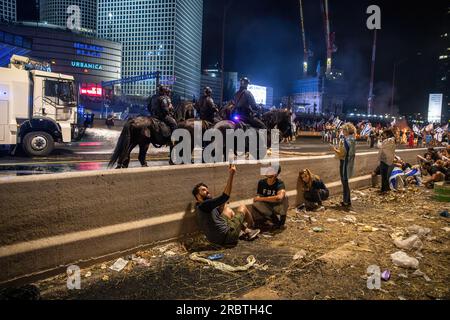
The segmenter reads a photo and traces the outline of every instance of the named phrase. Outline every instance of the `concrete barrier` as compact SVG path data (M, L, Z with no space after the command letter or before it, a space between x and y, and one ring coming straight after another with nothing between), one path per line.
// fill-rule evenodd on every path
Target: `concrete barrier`
M31 276L42 276L60 272L64 267L73 263L81 265L112 258L126 251L157 242L180 237L197 231L191 191L193 186L201 181L208 185L213 194L219 195L223 190L227 175L226 164L208 164L87 172L18 177L0 181L0 271L0 283L12 282ZM309 168L328 183L332 193L340 192L338 161L331 155L281 159L282 174L289 196L295 199L298 171L303 168ZM260 163L239 165L232 194L232 207L250 203L255 194L257 182L260 178ZM370 185L369 173L378 165L376 152L357 153L355 173L352 188ZM410 162L416 162L415 157L424 150L399 150L400 156Z

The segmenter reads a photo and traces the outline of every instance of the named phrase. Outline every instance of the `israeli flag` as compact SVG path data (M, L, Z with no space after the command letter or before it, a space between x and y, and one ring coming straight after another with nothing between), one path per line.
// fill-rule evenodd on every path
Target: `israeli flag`
M365 128L361 131L361 136L367 136L371 133L372 129L372 128L371 124L366 124Z
M333 123L336 127L338 130L340 127L343 123L344 122L340 120L338 116L334 121Z
M397 190L398 186L399 188L398 181L404 174L403 170L400 168L395 167L392 172L389 179L390 189L393 190Z
M404 174L405 174L405 177L414 177L416 181L416 185L421 185L421 172L419 168L410 168L406 170Z

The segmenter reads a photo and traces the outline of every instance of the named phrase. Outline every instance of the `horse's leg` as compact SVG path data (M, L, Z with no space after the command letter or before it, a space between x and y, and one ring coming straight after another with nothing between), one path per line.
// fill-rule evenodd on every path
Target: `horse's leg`
M146 159L146 155L150 145L150 143L145 142L139 144L139 156L138 158L140 162L142 167L148 167L148 165Z
M131 154L132 150L137 146L137 144L136 142L132 142L128 150L127 149L127 154L123 162L122 163L122 168L128 168L130 162Z

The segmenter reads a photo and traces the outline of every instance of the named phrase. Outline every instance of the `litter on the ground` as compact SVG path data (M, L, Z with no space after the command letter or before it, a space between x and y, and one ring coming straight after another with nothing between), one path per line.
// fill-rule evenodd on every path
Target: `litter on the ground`
M239 271L245 271L249 269L255 265L256 261L255 256L251 255L247 257L247 264L243 266L231 266L221 262L213 261L212 261L200 256L198 253L194 252L189 256L191 260L205 263L219 270L224 271L234 272Z
M214 254L207 257L207 259L213 261L222 259L224 256L224 254L220 253L218 254Z
M346 215L343 219L343 221L349 223L353 223L353 224L357 222L357 220L355 216L351 215Z
M415 225L408 227L407 230L409 234L416 234L420 237L424 237L430 234L431 233L431 229L422 227L417 225Z
M303 250L298 251L293 257L293 260L300 260L305 258L306 254L307 254L305 250L301 249Z
M394 242L395 246L401 249L408 250L415 249L419 250L422 248L423 244L418 235L413 235L408 238L403 240L398 239L394 240Z
M128 263L129 261L126 260L122 258L120 258L111 266L110 267L111 270L119 272L123 270Z
M418 269L419 265L419 261L416 259L407 255L405 252L401 251L394 252L396 253L391 254L391 258L394 265L401 267L414 269Z

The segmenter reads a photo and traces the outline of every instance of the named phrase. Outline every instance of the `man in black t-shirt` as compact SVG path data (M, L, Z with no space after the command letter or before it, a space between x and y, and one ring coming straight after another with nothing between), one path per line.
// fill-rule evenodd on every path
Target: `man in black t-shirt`
M264 221L271 220L275 228L280 228L284 227L286 220L288 208L288 200L286 193L284 182L277 178L281 172L281 167L276 171L271 167L267 173L266 178L259 181L257 189L257 195L254 199L254 202L252 206L253 216L254 220L260 220Z
M253 230L246 227L254 223L250 213L245 206L238 207L236 215L231 209L225 206L230 197L234 175L237 168L233 165L229 167L229 177L226 186L222 195L213 199L207 186L202 183L197 184L194 188L192 192L197 202L196 207L197 220L200 228L210 242L220 245L232 245L237 244L239 237L244 235L246 240L253 240L259 233L258 229Z

